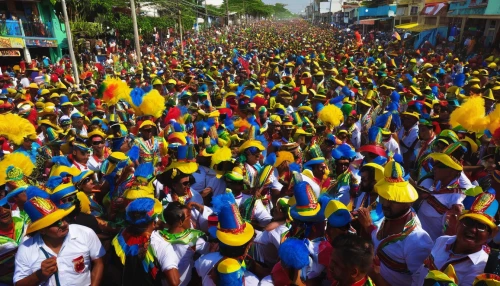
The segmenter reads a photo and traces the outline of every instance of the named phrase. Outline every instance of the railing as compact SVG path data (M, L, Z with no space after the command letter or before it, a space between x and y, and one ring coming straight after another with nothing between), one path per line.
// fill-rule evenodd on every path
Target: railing
M23 27L24 33L26 37L40 37L53 38L54 36L53 34L52 23L50 22L43 23L39 22L23 22Z
M14 20L3 20L1 21L0 22L0 36L22 36L22 32L18 21Z

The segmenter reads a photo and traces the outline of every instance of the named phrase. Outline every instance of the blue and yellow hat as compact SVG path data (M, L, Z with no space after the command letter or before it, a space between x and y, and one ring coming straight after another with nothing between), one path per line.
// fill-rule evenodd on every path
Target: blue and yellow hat
M83 143L74 141L72 144L73 150L79 150L83 152L91 152L92 150L93 149L89 147Z
M197 171L198 167L198 163L196 163L195 152L194 145L180 145L172 149L173 152L171 154L172 163L168 166L166 170L175 169L179 170L185 174L191 174Z
M134 225L138 225L148 223L154 220L157 216L161 214L163 210L161 202L156 199L147 197L141 197L143 198L138 198L132 201L126 208L126 221Z
M76 186L86 178L93 175L94 173L94 171L90 170L83 170L85 171L81 171L77 176L73 176L72 179L72 183Z
M462 156L466 153L466 148L459 142L454 142L444 149L442 153L432 153L428 156L435 161L440 162L448 167L458 171L462 171L463 169L462 163L454 156Z
M328 225L336 228L345 226L352 221L350 213L346 206L341 202L337 200L330 200L326 206L324 211L324 215L327 219Z
M47 127L46 130L46 135L47 145L60 145L64 143L64 141L60 140L59 139L59 134L56 129L55 129L51 127Z
M26 233L29 234L44 228L48 227L58 221L64 218L74 210L75 206L72 206L66 209L60 209L49 199L38 196L34 196L26 201L24 205L24 210L28 215L32 223L28 227Z
M401 203L410 203L415 202L418 198L418 194L414 187L405 179L405 173L403 167L398 163L394 161L390 161L385 165L384 172L384 179L379 181L375 184L374 189L381 197L387 200L396 202Z
M29 185L23 185L25 186L18 187L15 189L7 193L5 197L0 200L0 206L2 206L8 203L9 199L12 198L17 195L27 190L28 186Z
M320 211L321 207L312 188L308 182L302 181L295 184L293 189L294 193L293 197L295 204L291 207L290 212L291 215L294 220L309 222L316 222L324 219L323 215Z
M474 187L476 188L469 189L465 191L466 196L463 202L464 208L463 212L459 219L469 217L487 225L493 230L495 230L499 227L495 224L495 219L494 217L497 211L499 206L498 202L493 194L483 192L482 187Z
M244 285L243 279L244 277L244 269L241 265L236 259L230 258L226 258L219 262L217 266L217 272L218 280L216 285L232 286L233 285Z
M49 191L50 199L58 208L65 209L71 206L73 205L70 203L61 204L61 199L68 196L75 194L76 194L77 191L73 184L74 183L69 182L67 183L62 183L55 187L53 190Z
M309 150L306 154L308 158L307 162L302 166L307 169L312 169L313 165L320 164L325 162L325 159L323 154L320 148L316 143L315 145L311 146Z
M245 244L253 238L255 232L253 226L249 223L244 221L239 211L232 193L226 193L214 197L212 203L214 212L217 213L219 222L218 226L209 228L209 232L212 236L217 238L223 244L231 246L240 246Z

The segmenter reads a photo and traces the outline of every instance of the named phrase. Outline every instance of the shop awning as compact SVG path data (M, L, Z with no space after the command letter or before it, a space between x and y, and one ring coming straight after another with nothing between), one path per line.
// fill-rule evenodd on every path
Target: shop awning
M435 16L446 15L448 10L448 3L437 3L433 4L427 4L422 10L420 14L420 15L429 16Z
M405 23L407 24L403 24L395 26L396 29L401 29L412 32L420 32L432 29L437 27L434 25L420 25L417 23Z
M365 19L361 20L356 24L365 25L374 25L376 21L384 20L388 19L387 17L385 18L379 18Z

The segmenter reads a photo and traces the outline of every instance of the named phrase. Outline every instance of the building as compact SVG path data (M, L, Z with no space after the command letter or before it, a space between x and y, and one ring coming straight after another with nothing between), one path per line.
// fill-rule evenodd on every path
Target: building
M397 7L394 21L396 25L406 24L416 22L418 22L418 16L424 5L424 1L420 0L398 0L396 3L396 7Z
M500 15L500 2L493 0L463 0L461 1L451 1L447 16L449 20L449 25L460 29L459 39L461 40L466 37L474 36L480 39L484 37L483 42L485 47L490 47L494 45L498 46L499 41Z
M37 57L48 56L52 62L56 61L62 57L64 51L68 46L64 21L56 16L53 6L49 0L29 1L7 0L0 2L0 55L2 58L2 65L10 65L11 63L17 63L23 58L28 61L32 58Z

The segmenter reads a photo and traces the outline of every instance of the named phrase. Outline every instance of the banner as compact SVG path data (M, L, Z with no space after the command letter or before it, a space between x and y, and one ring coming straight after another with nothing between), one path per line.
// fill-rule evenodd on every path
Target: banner
M419 48L427 41L433 46L437 45L436 44L436 39L439 34L441 38L447 38L448 28L449 27L442 26L444 27L440 27L424 31L421 32L416 39L414 43L414 49L418 49Z
M57 40L39 39L26 39L26 46L39 47L57 47L58 45Z
M0 57L19 57L21 56L20 51L16 50L0 50Z
M25 47L24 42L22 38L16 38L4 37L0 37L0 48L18 48L20 49Z

